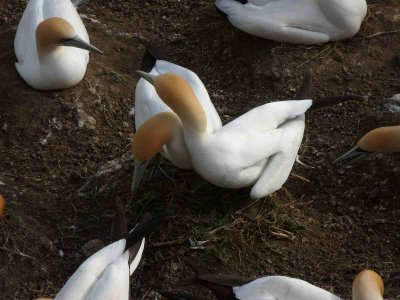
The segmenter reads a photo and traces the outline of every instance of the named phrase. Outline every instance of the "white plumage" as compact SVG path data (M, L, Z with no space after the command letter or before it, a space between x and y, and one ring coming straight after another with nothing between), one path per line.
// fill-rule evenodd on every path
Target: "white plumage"
M111 244L96 253L86 260L69 279L65 285L56 296L55 300L82 300L86 299L99 300L127 300L129 296L129 277L137 267L140 261L144 248L145 242L143 238L139 251L129 267L129 250L125 251L126 244L126 240L122 239Z
M207 91L203 83L195 73L185 68L170 62L158 59L150 74L155 75L159 75L169 73L173 73L185 78L195 93L207 116L207 131L211 132L222 127L222 122L214 106L211 101ZM135 95L135 105L134 109L135 115L135 124L136 130L147 120L157 114L164 112L172 112L172 110L160 99L152 85L141 77L137 84ZM192 162L184 140L182 128L178 127L172 139L161 149L160 153L169 160L177 167L185 169L193 169Z
M200 175L210 182L220 187L239 188L253 185L250 196L255 199L265 196L280 189L289 176L302 140L305 125L304 120L304 114L312 104L312 100L286 101L270 103L257 107L220 128L210 131L208 125L208 117L185 79L172 73L164 75L143 74L144 78L155 84L158 95L163 94L162 100L176 112L182 122L185 143L189 152L194 168ZM207 124L206 129L203 124Z
M361 24L367 12L367 4L365 0L250 0L245 5L235 0L216 0L215 4L219 10L226 14L230 22L236 27L250 34L276 41L300 44L319 44L331 41L336 41L352 37L359 31Z
M187 130L184 121L183 125L185 140L192 159L195 170L206 179L217 186L231 188L239 188L253 185L250 196L255 199L268 195L280 189L289 176L302 140L305 125L304 120L304 114L312 103L311 99L301 101L287 101L270 103L257 107L222 127L222 128L211 133L194 132Z
M270 276L257 279L249 283L239 287L233 287L233 291L237 299L242 300L341 300L340 298L329 292L300 279L283 276Z
M37 29L40 23L51 18L60 18L68 22L73 28L75 32L74 36L80 38L81 42L85 42L88 50L99 52L101 51L89 44L89 38L85 27L74 6L70 0L30 0L27 5L19 24L14 42L14 46L17 59L16 66L17 70L23 79L31 86L37 89L44 90L64 89L75 85L81 81L86 71L87 64L89 60L89 54L87 50L64 46L60 44L48 49L42 53L39 53L37 42Z

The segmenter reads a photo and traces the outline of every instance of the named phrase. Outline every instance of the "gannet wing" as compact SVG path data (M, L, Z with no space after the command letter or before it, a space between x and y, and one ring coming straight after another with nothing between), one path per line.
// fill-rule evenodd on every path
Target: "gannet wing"
M129 277L128 256L119 258L106 268L91 290L85 299L88 300L127 300L129 297Z
M280 151L272 157L251 191L251 197L255 199L259 198L272 193L280 189L289 177L292 168L302 141L305 125L305 119L303 115L289 121L280 127L285 132L282 138Z
M218 131L226 133L230 132L238 134L239 133L248 134L253 133L260 133L275 129L287 121L305 113L312 104L312 100L291 100L289 101L278 101L262 105L253 109L227 124L221 129Z
M125 250L126 240L122 239L111 244L102 249L87 259L70 278L54 299L57 300L85 299L92 287L100 277L106 268L121 255L122 255Z

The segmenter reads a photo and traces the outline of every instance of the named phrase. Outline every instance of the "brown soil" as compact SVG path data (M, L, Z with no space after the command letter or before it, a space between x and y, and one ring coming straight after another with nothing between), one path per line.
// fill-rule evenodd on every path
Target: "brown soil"
M368 1L369 13L359 34L351 40L310 47L280 44L250 36L236 29L214 11L212 1L168 0L136 1L82 1L78 11L82 14L93 44L106 52L104 56L92 55L85 79L76 87L63 91L43 93L33 90L20 79L14 67L13 41L17 25L26 1L0 1L0 192L7 201L6 214L0 225L0 299L31 299L38 296L54 296L85 257L82 246L94 238L108 244L115 199L120 198L127 206L131 226L142 212L174 211L177 218L150 239L142 264L131 280L134 299L156 299L158 289L170 289L171 283L190 273L181 263L183 256L190 256L209 264L215 272L257 276L276 274L298 277L329 290L346 299L351 299L351 282L356 273L365 268L372 268L381 274L387 287L385 293L386 299L400 299L400 170L399 155L378 156L343 170L331 162L348 149L365 133L378 126L400 124L400 114L389 111L384 105L389 97L400 92L400 32L390 32L399 29L400 7L398 0ZM267 101L292 98L306 68L312 68L315 76L314 95L318 97L334 94L356 93L371 96L365 103L352 103L309 113L301 155L314 169L296 165L292 172L306 179L292 175L282 190L265 200L265 208L260 218L251 220L234 212L248 200L249 190L227 190L205 185L191 172L179 171L162 160L161 165L173 180L167 178L156 168L151 180L148 175L140 191L131 198L129 190L133 169L129 153L132 128L129 115L143 49L130 35L136 34L154 41L182 65L196 72L205 84L224 123ZM190 245L189 238L208 242L199 246ZM277 229L289 231L284 237L278 237ZM378 32L388 32L377 36L367 37Z

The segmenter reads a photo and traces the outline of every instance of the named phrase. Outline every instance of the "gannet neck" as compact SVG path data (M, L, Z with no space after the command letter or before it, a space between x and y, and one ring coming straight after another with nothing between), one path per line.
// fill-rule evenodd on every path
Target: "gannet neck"
M372 152L380 152L387 153L396 152L400 152L400 124L399 126L383 127L378 128L373 130L369 132L360 139L356 146L356 147L360 148L365 151Z
M182 125L180 120L174 112L164 112L153 116L145 121L137 130L133 139L132 147L134 156L136 162L143 162L148 160L154 156L162 147L170 141L178 128Z
M375 272L371 270L364 270L357 275L353 281L352 288L352 300L382 300L384 291L384 285L381 277Z
M36 29L36 42L38 53L42 54L47 52L53 50L59 46L58 44L61 40L65 39L72 38L76 35L75 31L72 25L67 21L61 18L53 17L54 18L49 18L41 22Z
M154 86L159 96L179 117L182 121L184 129L188 129L200 133L204 133L207 129L207 120L204 109L202 107L188 82L184 78L172 73L169 73L157 76L154 82Z

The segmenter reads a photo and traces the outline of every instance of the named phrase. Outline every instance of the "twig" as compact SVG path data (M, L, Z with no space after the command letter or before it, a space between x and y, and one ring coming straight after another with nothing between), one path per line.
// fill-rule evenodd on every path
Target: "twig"
M151 245L151 247L164 247L164 246L180 244L184 243L187 239L182 238L180 239L165 242L153 243Z
M304 181L308 183L310 183L312 182L308 179L296 174L292 172L293 173L289 174L296 178Z
M0 251L1 250L14 254L19 255L23 257L31 259L35 261L37 260L37 259L29 255L23 253L18 250L16 251L14 251L8 248L4 247L0 247Z
M400 30L391 30L393 31L378 32L374 34L366 36L360 37L361 38L365 39L369 39L374 37L386 34L390 34L399 33L400 31Z
M269 231L270 231L271 234L279 238L285 238L290 240L294 240L295 239L295 235L292 233L286 230L273 226L271 226Z

